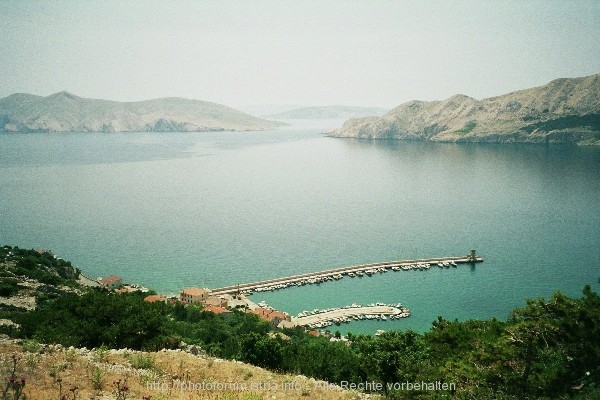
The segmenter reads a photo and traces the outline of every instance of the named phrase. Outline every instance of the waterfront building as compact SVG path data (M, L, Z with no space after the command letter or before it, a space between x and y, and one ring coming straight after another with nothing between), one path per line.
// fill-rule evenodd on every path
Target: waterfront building
M194 304L203 303L209 296L211 292L210 289L204 288L187 288L180 291L180 301L185 304Z
M119 287L122 286L122 278L119 277L114 275L110 275L109 277L103 278L100 279L100 283L105 287L109 289L114 289Z

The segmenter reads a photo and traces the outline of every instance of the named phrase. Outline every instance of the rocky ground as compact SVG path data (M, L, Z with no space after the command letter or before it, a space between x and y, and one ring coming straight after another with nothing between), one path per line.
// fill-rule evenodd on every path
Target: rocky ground
M207 356L199 347L182 344L181 349L149 353L123 349L118 350L65 348L59 345L45 345L29 341L20 341L2 337L0 341L0 391L7 389L10 398L45 399L240 399L248 400L271 399L375 399L380 397L342 389L338 386L297 375L283 375L239 362L223 360ZM20 397L13 397L16 390L21 390Z

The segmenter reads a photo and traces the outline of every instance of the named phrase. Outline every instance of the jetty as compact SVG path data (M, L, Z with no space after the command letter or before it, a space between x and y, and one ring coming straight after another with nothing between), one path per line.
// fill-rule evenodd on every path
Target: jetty
M352 321L365 320L381 320L406 318L410 316L410 311L399 303L397 304L389 304L378 303L365 306L356 304L348 306L333 308L322 310L304 311L291 319L295 326L305 326L311 328L324 328L336 324L347 323Z
M483 262L483 258L477 255L473 249L469 254L465 256L389 261L357 265L337 268L316 272L307 273L278 278L269 279L251 283L239 284L213 289L210 291L212 296L228 294L250 294L257 292L276 290L296 286L302 286L308 284L316 284L327 281L338 280L348 276L354 279L371 276L375 274L391 271L426 270L432 267L447 268L456 267L460 264L471 264Z

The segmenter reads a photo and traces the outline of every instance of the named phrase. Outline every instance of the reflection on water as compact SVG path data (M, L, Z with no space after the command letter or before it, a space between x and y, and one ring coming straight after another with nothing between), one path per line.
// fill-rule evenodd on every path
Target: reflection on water
M384 324L423 330L440 314L448 318L506 317L510 309L523 304L525 298L551 295L556 288L576 296L585 283L594 284L598 277L600 238L600 149L587 147L530 145L455 144L337 139L321 136L318 129L283 129L272 132L0 135L0 243L52 250L94 277L112 274L170 293L188 286L214 287L348 265L389 260L460 255L475 247L486 261L474 269L464 266L456 269L390 273L370 278L357 278L256 296L289 312L357 303L405 303L412 311L411 319ZM347 329L373 331L373 323L349 324Z

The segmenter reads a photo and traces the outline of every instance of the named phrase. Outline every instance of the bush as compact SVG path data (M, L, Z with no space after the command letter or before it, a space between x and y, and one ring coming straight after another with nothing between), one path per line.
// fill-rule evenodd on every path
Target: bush
M154 359L151 355L147 354L134 354L129 358L129 362L132 367L136 369L146 369L150 370L155 369L155 364Z
M0 282L0 296L4 297L8 297L12 296L17 293L20 289L20 287L17 280L13 278L8 278L10 279L5 279Z
M93 371L92 369L90 378L92 382L92 385L95 390L102 390L104 375L103 371L97 366L94 366Z

